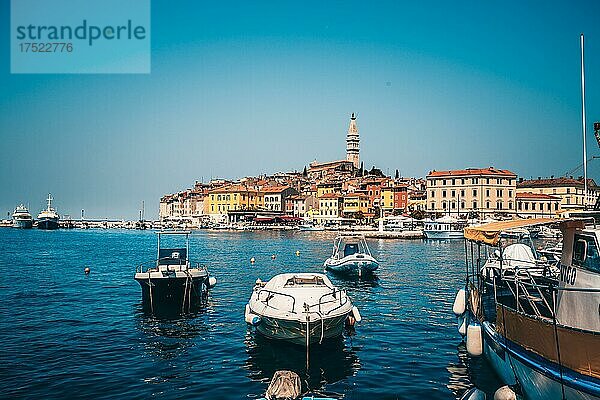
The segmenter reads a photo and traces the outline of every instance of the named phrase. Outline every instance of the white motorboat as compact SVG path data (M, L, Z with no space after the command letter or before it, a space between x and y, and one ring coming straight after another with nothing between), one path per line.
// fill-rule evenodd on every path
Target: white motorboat
M306 224L302 224L298 225L298 229L302 231L324 231L324 229L325 229L323 225L316 225L308 223L304 223Z
M147 266L142 264L136 268L135 279L141 286L143 306L153 312L159 309L167 310L174 308L186 312L205 303L208 296L208 290L216 285L216 278L210 276L206 267L199 264L192 264L188 257L189 251L189 231L163 231L157 233L158 243L157 260ZM179 247L161 248L161 236L177 237L185 236L185 247Z
M450 216L444 216L435 220L427 220L424 224L424 232L427 239L463 239L463 230L467 225L466 221L460 220Z
M313 273L288 273L277 275L267 282L257 281L245 311L245 321L256 328L257 332L266 337L273 339L283 340L302 345L308 346L313 343L320 343L325 339L339 337L342 333L346 323L351 325L355 322L360 322L361 318L358 309L354 306L344 290L337 289L325 275Z
M48 194L47 203L47 208L39 213L37 217L37 225L38 229L47 230L54 230L59 228L59 215L56 211L52 206L52 198L51 194Z
M364 236L360 234L343 234L336 237L334 242L332 255L324 263L324 269L340 273L357 273L359 276L365 273L370 273L378 269L379 263L371 254Z
M16 207L12 217L13 219L13 227L18 228L24 229L28 229L32 228L33 224L33 219L26 206L21 204Z
M600 320L597 315L600 302L600 229L586 228L583 220L567 219L559 222L563 236L563 242L560 268L557 275L548 269L539 269L530 251L522 247L502 247L501 232L509 228L525 228L542 224L557 224L556 220L544 219L530 219L501 222L465 229L465 237L471 244L466 246L467 286L460 289L453 306L454 313L459 316L459 332L466 336L466 349L470 356L485 356L499 377L523 397L529 399L600 399ZM485 245L495 249L496 260L477 272L475 264L479 264L478 255L485 251Z

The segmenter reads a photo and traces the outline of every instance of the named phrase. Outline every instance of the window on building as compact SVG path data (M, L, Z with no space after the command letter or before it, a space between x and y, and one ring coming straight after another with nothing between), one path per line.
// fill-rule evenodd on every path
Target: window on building
M444 197L445 199L446 195L446 190L442 190L442 197Z
M508 196L511 197L512 197L512 190L509 190L508 192Z
M522 210L522 202L518 202L517 204L518 210Z
M524 204L524 209L527 210L529 209L529 204L530 203L526 202Z
M558 210L558 203L555 203L555 208L554 206L555 211Z
M472 181L473 184L478 184L478 178L473 178Z
M465 209L466 207L465 202L463 201L461 201L460 207L462 208L460 209Z
M513 209L513 204L510 200L508 203L508 209L511 210Z
M442 180L442 185L445 186L446 184L446 180L444 180L446 179Z
M502 202L500 201L498 201L496 207L497 210L502 210L503 206Z
M490 201L487 201L486 204L486 208L489 209L491 208L491 204Z
M477 208L477 201L473 201L472 203L472 207L475 211Z
M461 197L465 197L465 191L463 188L460 193Z
M442 204L443 209L446 210L447 208L447 203L444 201Z
M566 193L569 194L570 194L570 188L566 188Z
M486 189L486 197L490 197L490 190L488 189Z
M451 192L451 197L455 197L456 196L456 192L457 191L453 190Z
M465 180L463 177L461 180L461 184L464 185L465 184Z
M455 179L452 179L452 185L455 185Z
M432 202L431 205L431 210L435 210L435 202Z
M473 196L474 197L478 196L477 195L477 189L474 189L472 190Z
M434 191L432 189L431 194L432 199L434 197L435 197Z
M534 202L532 202L531 207L532 211L535 211L536 209L536 203Z
M453 200L453 202L451 202L451 209L455 209L456 208L456 204Z

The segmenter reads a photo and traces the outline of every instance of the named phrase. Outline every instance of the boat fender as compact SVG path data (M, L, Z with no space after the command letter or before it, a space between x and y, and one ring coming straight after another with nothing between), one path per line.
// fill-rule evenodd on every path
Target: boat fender
M474 356L480 356L483 352L482 332L482 328L480 324L473 322L468 325L467 329L466 340L466 348L469 355Z
M262 321L262 318L260 316L256 315L254 315L251 321L251 325L255 327L259 325Z
M463 315L458 317L458 331L460 335L464 337L466 334L467 333L468 319L467 315Z
M252 264L256 263L255 262L255 258L253 257L251 257L250 262Z
M349 328L353 327L354 326L356 321L352 314L349 314L346 319L345 322L346 327Z
M213 288L217 283L217 279L215 277L211 276L208 280L208 286L209 288Z
M494 394L494 400L516 400L516 394L510 387L505 385L497 389Z
M271 257L274 261L276 258L276 254L272 254Z
M486 400L486 393L477 388L472 388L463 394L463 396L459 399L462 400Z
M300 252L298 249L295 253L296 256L300 256Z
M85 267L84 269L84 273L87 275L89 275L91 270L90 269L89 267Z
M356 322L361 322L362 318L358 309L356 306L353 306L352 309L352 314Z
M466 309L466 290L462 287L457 293L453 306L453 312L458 316L463 315Z

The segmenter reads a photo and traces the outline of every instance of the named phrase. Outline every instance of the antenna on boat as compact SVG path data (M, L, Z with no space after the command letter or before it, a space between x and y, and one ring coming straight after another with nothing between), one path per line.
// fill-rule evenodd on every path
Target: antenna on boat
M583 201L584 209L587 209L587 162L586 139L586 126L585 103L585 84L584 61L584 36L583 32L580 36L581 58L581 80L582 102L582 117L583 139L583 158L584 180L584 197Z

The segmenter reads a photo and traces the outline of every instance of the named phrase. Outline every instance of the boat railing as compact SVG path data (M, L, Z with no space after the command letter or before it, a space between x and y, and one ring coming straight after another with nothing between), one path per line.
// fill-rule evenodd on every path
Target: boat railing
M179 267L181 269L187 265L188 260L181 259L181 262L176 264L162 264L159 262L167 259L171 260L173 259L169 257L165 257L160 259L149 261L143 262L136 266L136 273L145 273L151 271L158 271L160 266L166 267L167 271L171 267ZM208 272L207 266L198 262L193 263L193 268Z
M323 315L327 315L343 306L349 301L348 297L344 291L340 289L336 289L331 292L324 294L319 298L319 301L317 305L319 313L323 314L322 306L329 303L335 303L339 301L339 304L335 307L328 310ZM328 296L332 297L333 299L328 301L324 301L324 298Z
M290 311L295 314L295 297L291 295L284 293L271 290L262 288L258 291L257 299L267 306L274 309L280 309L268 303L275 296L283 296L292 299L292 306ZM260 298L263 293L267 294L266 298L263 300Z

